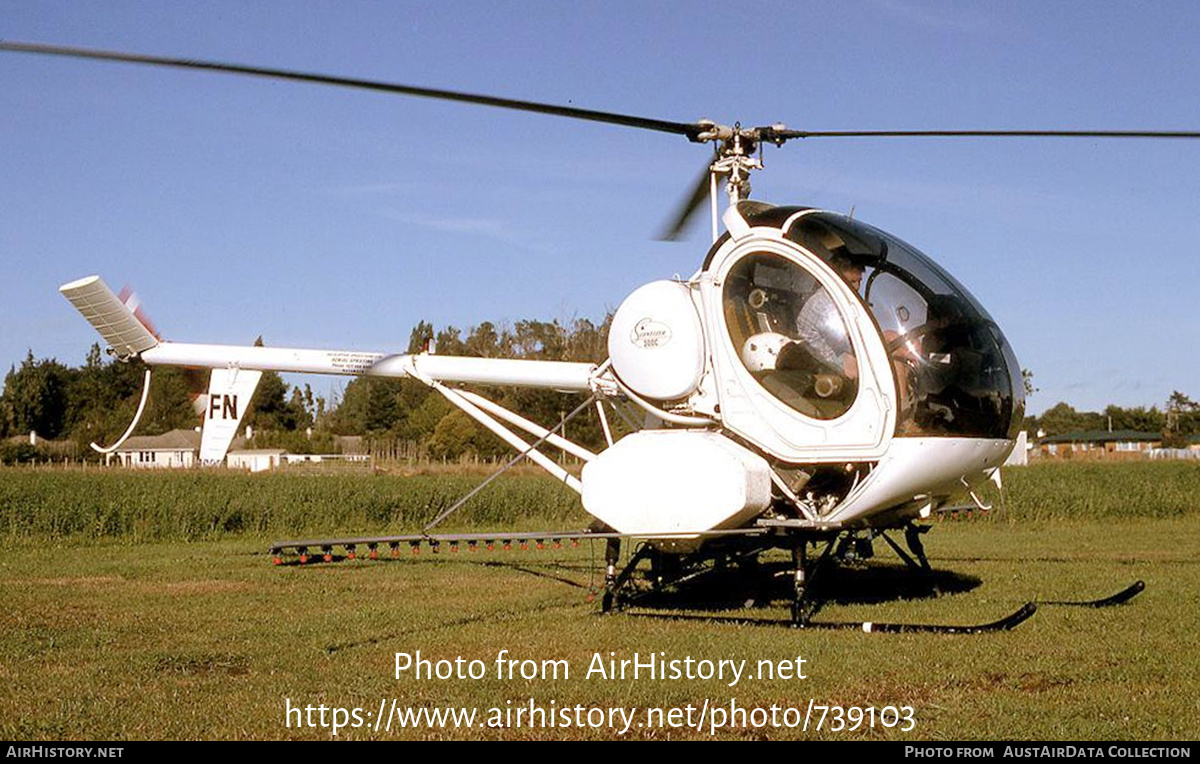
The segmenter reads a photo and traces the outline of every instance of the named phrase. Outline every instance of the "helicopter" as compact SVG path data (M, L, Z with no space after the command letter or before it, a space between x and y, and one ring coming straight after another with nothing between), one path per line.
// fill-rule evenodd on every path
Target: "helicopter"
M812 596L811 580L831 559L869 556L873 539L882 538L909 567L928 577L932 571L923 547L924 520L968 498L982 507L975 489L993 479L1012 450L1024 413L1024 383L1014 350L988 312L953 276L911 244L848 215L804 206L777 206L750 199L750 173L763 169L762 148L797 140L848 137L1076 137L1199 138L1200 133L1153 131L803 131L777 124L749 128L706 120L679 122L431 88L252 66L18 42L0 42L0 50L267 77L503 108L671 134L712 146L713 156L664 236L675 238L708 198L713 242L692 276L654 281L628 294L611 317L607 360L600 364L437 355L434 348L411 354L166 342L147 324L131 297L118 295L94 274L62 285L60 291L104 339L116 359L212 370L203 412L202 461L218 462L226 453L263 371L417 379L517 451L514 462L527 458L578 494L595 523L584 532L544 534L553 539L605 540L605 612L635 600L631 581L645 562L653 586L670 586L732 563L753 570L761 553L778 548L791 554L791 627L845 626L812 620L822 602ZM525 386L580 394L585 400L555 427L544 427L470 389L474 386ZM457 503L417 535L277 542L272 555L294 552L305 562L309 549L343 547L352 558L358 546L440 545L526 538L532 534L435 534L430 531ZM602 425L606 448L594 452L560 434L569 419L593 411ZM1011 628L1034 614L1033 603L998 621L977 627L853 624L866 630L985 631ZM1106 605L1126 601L1142 589L1140 581L1110 598L1068 604ZM553 448L584 462L578 477L544 451ZM120 441L100 451L113 451L136 427L150 387L148 370L138 413ZM620 416L632 432L617 438L609 415ZM621 567L622 542L641 542ZM902 533L907 551L887 534Z

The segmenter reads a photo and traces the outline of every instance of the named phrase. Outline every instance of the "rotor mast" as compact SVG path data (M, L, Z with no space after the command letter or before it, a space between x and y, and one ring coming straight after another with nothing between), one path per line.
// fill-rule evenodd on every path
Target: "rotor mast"
M750 172L764 168L761 154L762 128L743 129L739 121L731 127L717 124L709 120L701 120L697 123L707 129L695 136L695 142L715 142L715 159L709 167L712 232L714 243L719 235L717 189L719 178L724 177L729 207L751 196ZM783 125L773 125L770 130L784 129ZM779 146L783 141L776 141Z

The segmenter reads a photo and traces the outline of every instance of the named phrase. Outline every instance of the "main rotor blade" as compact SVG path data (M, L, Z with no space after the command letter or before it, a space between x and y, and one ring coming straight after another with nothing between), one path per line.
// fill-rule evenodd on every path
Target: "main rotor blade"
M0 50L211 71L362 89L418 97L433 98L619 125L682 135L693 141L709 127L701 124L676 122L636 116L455 91L420 87L370 80L226 63L164 57L24 42L0 41Z
M662 241L674 241L679 238L697 210L703 203L708 195L711 187L711 169L706 162L703 171L694 183L690 194L677 209L675 213L669 218L670 224L664 228L657 238Z
M759 128L762 140L780 142L792 139L819 138L896 137L1047 137L1090 138L1174 138L1193 139L1200 138L1200 132L1178 131L1148 131L1138 130L1116 131L1066 130L884 130L862 131L806 131L765 127Z
M711 134L714 125L707 123L687 123L478 94L354 78L226 63L146 55L34 43L0 41L0 50L220 72L371 90L380 92L453 101L625 126L686 136L690 141L699 142L702 134ZM779 143L794 139L817 138L896 137L1064 137L1087 138L1200 138L1200 132L1131 130L1123 131L1055 130L880 130L858 131L805 131L770 126L752 129L759 140Z

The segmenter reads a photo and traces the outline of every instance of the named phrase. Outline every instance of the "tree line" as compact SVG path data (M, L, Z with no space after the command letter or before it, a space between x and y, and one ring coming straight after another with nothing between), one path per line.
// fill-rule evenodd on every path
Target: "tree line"
M508 446L478 425L434 391L417 380L360 377L350 381L328 419L328 428L337 435L366 435L377 440L389 438L416 444L430 458L457 458L467 453L491 459L511 452ZM578 318L568 323L525 320L508 327L485 322L464 332L453 325L439 330L423 320L411 332L407 353L417 353L431 344L439 355L599 363L607 358L607 333L611 316L600 323ZM582 402L578 395L531 388L479 388L480 394L549 428L556 425ZM576 417L566 427L567 437L588 447L599 448L603 440L600 424L594 415Z
M456 458L468 454L492 458L507 452L507 447L423 384L415 380L362 377L351 380L334 401L314 394L309 385L290 387L277 373L265 372L243 423L254 431L254 447L282 447L294 452L333 452L337 435L360 435L376 441L405 442L432 458ZM70 442L76 455L92 456L88 443L113 443L131 422L139 403L146 366L138 360L119 362L106 358L98 345L93 345L82 367L69 367L53 359L35 359L33 351L6 375L0 401L0 438L7 440L37 432L38 438ZM605 357L609 317L601 323L579 318L569 322L524 320L507 327L485 322L466 331L450 326L438 330L423 320L411 332L407 352L414 353L433 346L438 354L600 363ZM202 421L195 399L208 390L208 371L156 366L153 373L149 402L135 434L158 435L173 429L198 427ZM580 403L579 396L538 389L494 388L480 393L550 428ZM572 439L598 448L603 438L595 415L579 417L566 426ZM26 445L19 452L28 458L34 454Z
M376 444L407 444L405 450L433 458L454 459L468 454L491 459L509 453L508 447L428 387L416 380L361 377L352 379L333 401L314 394L309 385L289 387L278 374L267 372L262 378L244 423L255 430L255 447L282 447L294 452L334 452L334 436L363 435ZM0 438L11 439L33 432L46 439L70 442L78 455L92 455L88 443L111 444L132 421L140 396L145 365L138 361L116 362L106 358L98 345L93 345L83 366L70 368L53 359L35 359L32 352L6 375L0 401ZM609 316L599 323L577 318L568 322L524 320L509 326L484 322L465 331L451 325L439 330L423 320L411 331L407 351L414 354L432 346L438 354L599 363L606 359ZM1163 406L1124 408L1113 405L1100 412L1079 411L1062 402L1038 416L1026 417L1025 428L1033 435L1108 429L1163 433L1166 445L1181 445L1200 432L1200 404L1175 390ZM202 422L194 399L207 390L208 371L158 366L154 372L149 402L136 434L155 435L179 428L194 428ZM551 428L582 402L580 396L539 389L495 388L479 390L489 398ZM586 446L599 449L604 441L597 417L589 413L565 425L568 437ZM1025 372L1027 392L1034 393L1030 373Z
M1172 391L1161 411L1157 406L1125 408L1111 404L1101 412L1079 411L1062 401L1038 416L1026 417L1025 429L1033 436L1040 432L1050 435L1061 435L1075 432L1098 431L1135 431L1147 433L1162 433L1165 447L1185 447L1192 436L1200 434L1200 404L1178 391Z

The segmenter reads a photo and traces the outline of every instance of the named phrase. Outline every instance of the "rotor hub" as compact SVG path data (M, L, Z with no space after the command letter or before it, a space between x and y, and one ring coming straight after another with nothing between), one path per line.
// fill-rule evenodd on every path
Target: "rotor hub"
M762 128L745 129L737 122L732 127L714 124L708 120L701 120L701 124L712 125L710 129L697 136L697 142L716 142L716 158L709 168L713 175L727 177L726 189L731 205L749 197L751 191L750 172L763 169L761 153Z

